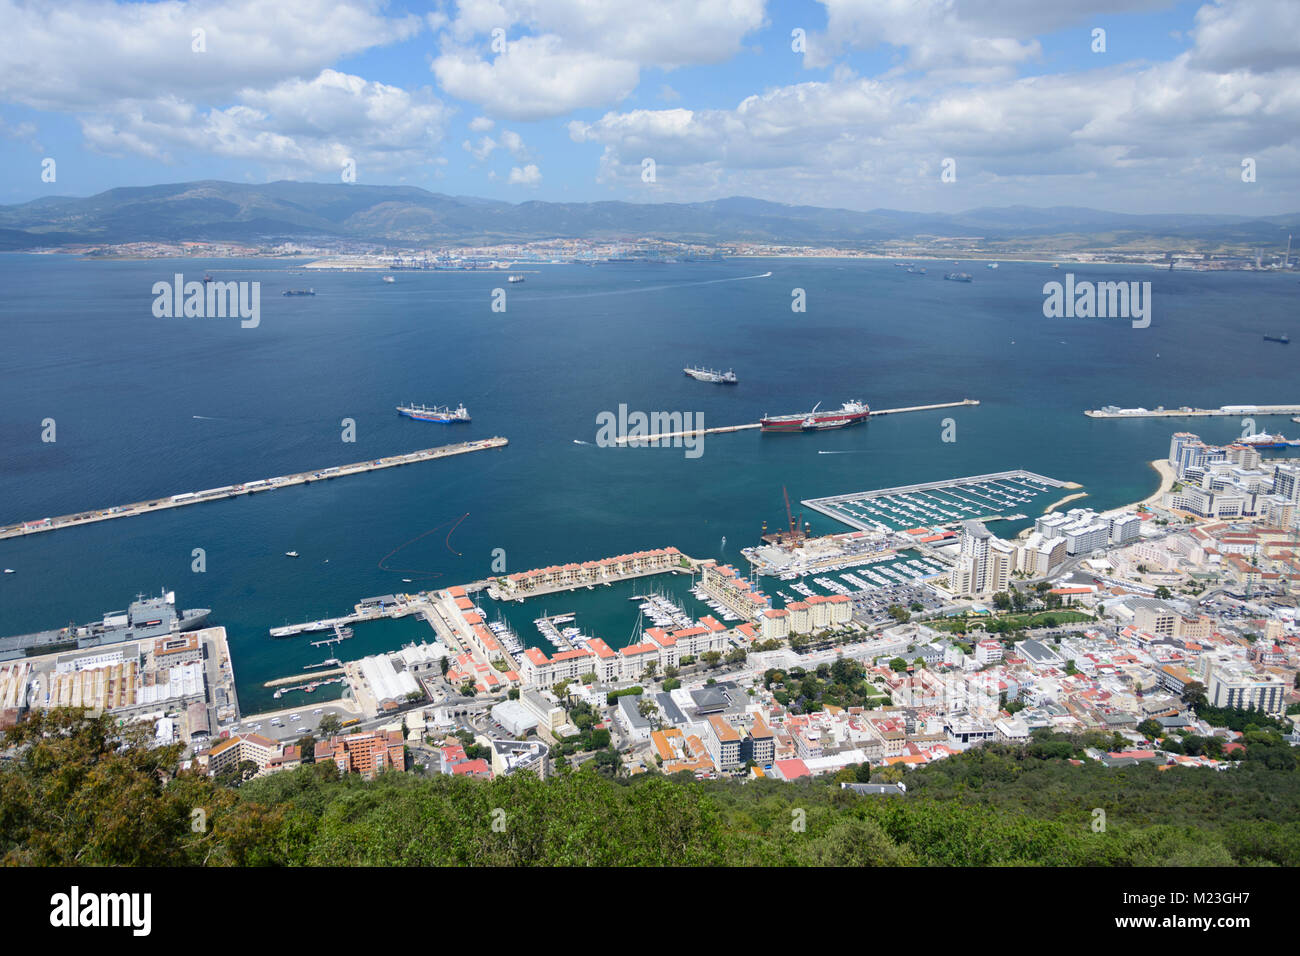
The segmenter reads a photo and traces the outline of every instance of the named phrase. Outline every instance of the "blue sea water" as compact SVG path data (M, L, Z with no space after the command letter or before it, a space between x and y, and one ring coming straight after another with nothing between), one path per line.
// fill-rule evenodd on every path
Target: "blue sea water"
M500 273L400 273L391 285L372 273L287 275L302 264L267 260L83 261L67 256L4 255L0 265L0 525L360 460L472 438L506 436L504 449L0 542L0 565L18 571L0 578L0 635L90 620L142 591L172 588L185 607L208 607L229 632L244 709L270 702L261 684L328 656L300 641L274 641L268 627L345 612L361 597L481 579L500 548L509 572L672 544L692 555L740 561L739 549L784 520L783 485L793 500L1020 467L1085 486L1081 504L1105 509L1146 497L1158 484L1148 461L1166 454L1171 431L1187 429L1217 443L1241 432L1238 419L1107 421L1084 417L1086 407L1300 402L1300 382L1291 348L1262 341L1264 333L1297 332L1295 276L1175 273L1139 268L1004 263L997 272L974 267L970 285L906 273L887 262L797 259L542 267L522 285L506 286ZM876 418L864 426L816 435L761 435L756 430L707 437L698 459L679 448L600 448L593 443L600 413L619 410L699 412L708 427L859 399L881 409L968 398L981 406ZM1147 330L1120 320L1044 318L1042 286L1068 271L1083 279L1152 281L1155 312ZM155 281L216 277L262 282L261 325L247 330L234 319L158 319L151 314ZM475 420L465 427L419 423L397 416L393 406L408 401L467 405ZM697 383L681 373L688 363L736 368L739 386ZM353 639L342 657L393 646L399 632L372 628ZM611 617L603 637L619 647L631 632ZM1257 430L1300 432L1283 418L1259 418ZM492 312L492 289L507 288L507 312ZM790 311L794 288L806 290L807 312ZM309 285L316 297L284 298L280 291ZM46 418L56 421L57 442L40 441ZM356 443L341 441L345 417L356 422ZM206 573L191 571L195 548L205 549ZM829 520L805 513L819 532L839 529ZM946 417L956 421L955 442L942 441Z

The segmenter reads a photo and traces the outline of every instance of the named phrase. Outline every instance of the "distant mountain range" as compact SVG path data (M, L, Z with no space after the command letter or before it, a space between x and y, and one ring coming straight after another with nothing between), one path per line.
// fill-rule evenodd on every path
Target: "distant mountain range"
M400 245L484 244L554 238L621 240L651 238L712 244L740 241L865 247L892 240L956 239L953 248L978 240L993 248L1052 246L1059 249L1119 248L1240 248L1285 246L1288 232L1300 230L1300 213L1261 217L1238 215L1134 215L1074 207L1039 208L1022 206L976 209L956 214L916 213L882 209L866 212L792 205L741 197L699 203L541 202L512 203L432 193L416 187L278 182L256 185L202 180L190 183L117 188L86 198L52 197L0 208L0 248L12 250L86 243L197 240L261 243L274 240L358 241Z

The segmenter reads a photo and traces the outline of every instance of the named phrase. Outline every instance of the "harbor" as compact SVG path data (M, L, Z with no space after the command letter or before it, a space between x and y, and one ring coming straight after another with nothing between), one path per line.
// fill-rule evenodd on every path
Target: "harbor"
M619 445L647 444L652 442L692 436L727 433L762 428L762 421L737 425L661 433L645 436L623 436L613 439ZM869 410L867 418L896 414L980 405L979 399L964 399L960 401L886 409Z
M1226 405L1216 409L1205 409L1186 406L1170 409L1158 405L1155 409L1138 408L1119 408L1115 406L1106 406L1100 409L1083 411L1085 415L1092 418L1115 419L1151 418L1168 417L1172 418L1191 417L1236 417L1258 415L1295 415L1300 412L1300 405Z
M1024 519L1026 507L1057 488L1076 489L1080 486L1022 470L1010 471L805 500L802 504L828 517L862 531L889 533L917 527L940 527L972 519L984 521Z
M23 522L0 529L0 539L12 538L107 520L136 516L163 510L269 491L282 488L379 470L506 446L509 442L504 436L434 447L394 456L219 487L197 492L180 493L169 497L143 501L131 504Z

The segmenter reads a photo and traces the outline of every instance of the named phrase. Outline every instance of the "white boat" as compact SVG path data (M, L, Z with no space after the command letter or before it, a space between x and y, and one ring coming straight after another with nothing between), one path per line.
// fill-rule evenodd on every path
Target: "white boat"
M285 556L293 558L299 557L299 553L296 551L285 551Z
M11 574L15 573L15 569L5 568L3 572L5 574Z
M382 277L382 281L386 283L395 283L395 279L392 275L387 275Z

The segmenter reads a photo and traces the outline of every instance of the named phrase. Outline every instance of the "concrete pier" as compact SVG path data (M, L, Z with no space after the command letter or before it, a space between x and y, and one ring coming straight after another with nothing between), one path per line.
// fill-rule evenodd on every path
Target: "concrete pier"
M645 444L657 441L683 437L733 432L761 428L761 423L744 424L657 434L647 436L617 437L614 442L619 445L628 445ZM979 406L979 400L965 399L960 401L917 406L871 410L868 414L872 417L903 413L925 411L968 406Z
M405 454L226 486L109 508L23 522L0 528L0 540L101 521L134 516L172 508L269 491L281 488L394 467L505 446L509 442L501 436L481 440L422 449Z
M1110 407L1093 410L1085 410L1084 414L1089 417L1111 419L1128 419L1169 417L1173 418L1192 417L1245 417L1259 415L1294 415L1300 411L1300 405L1231 405L1213 409L1183 407L1172 409L1161 407L1154 409L1139 408L1125 409Z

